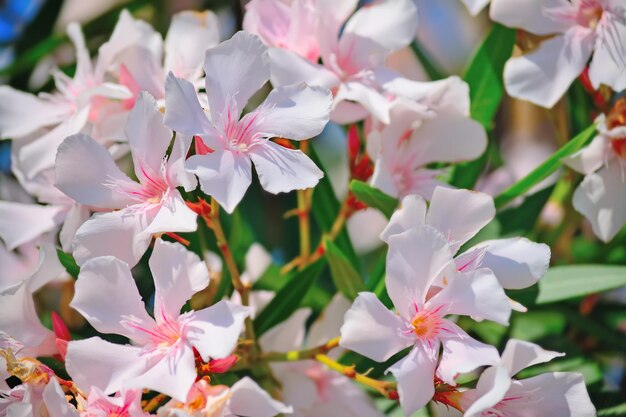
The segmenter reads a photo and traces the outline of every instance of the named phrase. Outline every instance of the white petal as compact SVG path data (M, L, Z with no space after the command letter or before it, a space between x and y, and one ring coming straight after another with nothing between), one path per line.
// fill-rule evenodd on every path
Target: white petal
M300 308L293 313L289 318L273 327L262 335L259 340L262 349L266 351L287 352L291 350L297 350L301 349L304 341L306 327L306 323L311 313L310 308Z
M62 222L66 210L60 206L46 206L34 204L27 204L5 201L0 201L0 237L4 242L8 250L13 250L17 247L38 237L47 232L51 231Z
M214 152L203 155L194 155L187 160L186 167L188 171L198 175L200 185L203 192L215 198L227 212L232 213L235 207L239 204L251 182L251 162L247 155L224 150L218 148Z
M309 61L293 52L285 49L277 48L271 48L269 51L269 56L271 68L271 81L273 86L285 86L299 84L303 82L312 86L319 86L332 89L339 84L339 80L337 76L323 66Z
M529 287L538 281L545 273L549 267L550 259L550 248L546 245L542 243L536 243L524 238L510 238L483 242L477 247L486 249L486 251L481 263L481 267L491 269L504 289L520 289Z
M399 313L407 318L414 316L414 303L423 303L430 287L434 281L442 275L453 278L455 271L453 264L452 256L445 238L436 230L427 226L417 227L391 237L389 241L389 250L387 256L386 287L389 295Z
M383 362L399 351L411 345L412 341L402 333L404 323L400 317L387 309L373 293L364 292L359 294L345 316L341 332L340 346L379 362Z
M446 383L452 385L456 385L455 381L458 375L464 374L474 370L482 366L489 366L496 365L499 361L499 357L498 352L495 347L482 343L472 338L463 330L451 322L446 321L446 336L442 341L443 347L443 351L437 373L440 379Z
M374 117L381 122L387 124L391 121L389 114L390 104L388 100L378 91L374 88L357 81L349 81L341 84L335 96L335 107L339 103L345 100L354 101L362 106ZM331 118L335 120L333 115Z
M501 357L502 363L505 368L511 377L515 375L521 370L536 364L548 362L557 357L561 357L565 355L564 353L544 350L536 344L521 340L514 339L510 339L507 343Z
M310 327L308 331L306 342L306 347L313 347L321 345L331 339L339 336L341 327L343 325L345 313L348 311L351 305L350 301L346 298L341 293L337 293L331 300L314 323Z
M395 211L390 219L388 224L380 236L380 239L388 243L391 236L401 233L410 228L425 225L426 209L427 209L425 200L421 197L417 195L410 195L403 198L400 207Z
M589 145L562 160L564 164L582 174L590 174L598 170L605 162L610 151L609 147L610 143L604 135L597 135Z
M81 134L68 137L59 147L57 155L55 173L56 179L55 186L69 196L80 203L100 208L121 208L131 203L131 198L116 190L120 183L134 184L117 166L107 150L88 136Z
M66 214L64 223L59 234L59 241L64 252L71 252L71 245L77 231L84 222L87 221L90 216L90 212L86 206L79 204L74 204Z
M160 172L162 162L165 156L173 136L172 131L163 125L163 115L159 110L155 99L148 92L142 92L136 101L134 107L130 113L125 129L125 133L130 146L136 173L139 178L142 178L141 169L145 166L156 173Z
M622 5L618 3L612 11L606 9L597 28L599 35L595 46L593 58L589 67L589 76L593 86L598 89L601 84L611 86L614 91L620 91L626 89L626 44L623 39L626 39L626 23L623 18L623 14Z
M213 132L213 128L203 110L198 98L195 87L188 81L183 79L177 78L171 72L166 76L165 87L165 93L166 107L164 119L165 125L177 132L190 136Z
M310 87L303 83L296 85L278 87L271 91L267 98L255 112L258 116L258 122L254 124L255 130L265 137L280 137L295 140L309 139L321 133L328 121L332 102L332 96L329 90L321 87Z
M511 309L508 299L494 274L489 269L483 268L474 271L458 274L454 279L448 279L449 283L438 293L428 301L434 305L442 305L447 314L472 316L483 319L487 319L504 325L508 325Z
M232 396L228 406L228 411L233 415L264 417L272 417L281 413L292 413L293 409L271 398L268 393L261 389L253 380L248 377L243 377L231 387Z
M123 335L133 340L142 341L147 340L147 334L134 328L134 325L149 329L155 325L154 320L147 314L145 306L132 276L129 266L125 263L111 256L94 258L82 265L75 287L75 294L70 305L84 316L95 329L102 333L117 334Z
M36 131L39 129L57 124L63 121L71 111L69 107L43 100L34 95L20 91L8 86L0 86L0 137L5 138L19 139Z
M246 105L251 96L263 86L270 78L270 67L266 48L258 37L241 30L230 39L213 48L207 50L204 65L204 69L206 76L206 89L208 97L210 110L214 121L219 119L219 115L229 106L236 105L235 116L239 115Z
M76 233L73 245L73 255L77 263L81 265L88 260L95 257L111 255L134 267L148 248L152 238L151 233L144 233L147 223L145 216L127 209L123 209L115 212L96 214L82 225Z
M323 173L308 156L299 150L294 150L288 149L278 144L268 140L251 148L248 154L254 164L262 186L265 190L274 194L291 191L297 189L313 188L323 176Z
M165 40L165 59L164 66L167 71L171 71L178 77L190 80L199 76L202 68L202 52L218 44L220 39L218 17L211 11L206 10L202 12L190 11L182 11L173 16Z
M504 82L508 94L515 98L526 100L543 107L550 108L562 97L572 83L582 72L593 50L595 35L591 30L575 27L562 34L542 42L538 48L532 52L522 56L512 58L506 63L504 71Z
M490 0L462 0L462 1L468 9L471 15L475 16L486 7Z
M171 317L178 317L182 307L191 296L207 287L209 283L209 273L205 263L194 253L184 248L181 244L169 242L158 239L155 242L153 252L149 260L149 264L155 287L155 315L162 311Z
M477 385L476 389L472 394L478 398L465 410L464 417L478 417L482 416L482 412L491 408L503 400L511 384L511 379L508 372L505 368L498 366L494 366L486 369L481 375Z
M177 189L169 190L170 195L162 201L161 205L156 215L145 230L146 233L155 234L167 232L192 232L197 230L197 214L188 207Z
M574 208L590 221L594 232L601 240L608 242L620 231L626 222L626 177L620 161L610 161L607 166L592 174L586 176L574 193L573 202Z
M426 223L438 230L450 241L451 250L456 253L462 245L475 235L495 217L495 208L492 197L483 193L467 190L458 190L439 187L434 191L429 209L426 218Z
M558 7L568 9L574 13L575 6L565 0L492 0L490 8L490 17L494 21L510 27L523 29L538 35L547 35L565 31L568 25L566 23L550 17L545 13L546 9L554 8Z
M79 417L79 411L67 401L65 394L56 378L51 378L43 391L43 399L48 412L51 416L60 417Z
M260 244L255 242L249 248L245 256L245 270L242 274L242 281L246 281L250 283L256 282L263 274L272 263L272 258L270 253Z
M407 356L389 368L388 371L392 373L398 382L398 389L401 405L405 415L410 416L425 405L431 400L435 393L434 383L435 369L437 365L437 354L435 350L428 350L420 344L417 344Z
M228 301L222 300L212 306L196 312L194 312L195 320L189 324L187 338L198 351L203 359L207 361L211 358L221 359L226 357L231 354L237 343L239 336L243 330L243 326L244 320L250 315L250 308L237 305Z

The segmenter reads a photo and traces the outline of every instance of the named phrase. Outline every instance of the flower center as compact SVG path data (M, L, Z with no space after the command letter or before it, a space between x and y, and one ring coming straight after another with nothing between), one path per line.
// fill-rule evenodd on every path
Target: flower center
M417 311L411 322L412 332L418 339L431 340L437 337L441 329L442 319L438 314L439 308L434 310L427 310Z
M581 25L592 29L596 28L602 17L603 13L603 9L597 0L581 0L580 4L577 18L577 22Z
M617 100L610 112L607 114L606 123L608 129L611 130L622 127L626 127L626 98L622 98ZM611 146L616 155L626 161L626 137L611 138Z

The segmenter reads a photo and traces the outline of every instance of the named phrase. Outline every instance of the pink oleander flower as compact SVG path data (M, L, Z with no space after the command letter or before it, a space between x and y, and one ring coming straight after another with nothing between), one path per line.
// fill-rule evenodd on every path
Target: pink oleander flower
M612 240L626 223L626 125L624 125L624 115L626 115L626 99L621 99L616 104L614 108L607 116L602 115L595 121L599 133L588 146L563 160L566 165L578 172L583 173L585 177L576 190L572 199L574 208L590 221L595 235L605 242Z
M544 107L552 108L564 94L573 81L583 72L590 58L589 75L592 84L596 89L602 84L608 85L616 91L620 91L626 88L626 5L623 0L493 0L490 10L492 20L513 28L520 28L539 36L555 35L541 42L537 49L522 56L510 58L504 69L504 81L507 92L513 97L526 100Z
M310 85L319 85L330 89L334 96L332 120L338 123L349 123L363 119L369 114L383 123L389 123L389 103L382 90L381 85L393 72L384 67L385 60L391 53L409 45L416 35L417 25L417 10L412 0L392 0L380 1L366 5L355 11L358 2L354 0L317 0L316 7L317 17L316 38L322 60L321 64L302 56L297 52L281 48L270 49L270 57L272 68L272 85L277 86L289 85L304 82Z
M448 240L432 226L424 225L390 237L387 261L386 289L395 307L395 312L389 311L373 293L365 292L360 293L347 313L341 331L340 345L379 362L385 361L395 354L408 347L412 347L410 353L388 369L398 381L399 398L405 415L411 415L429 401L435 393L434 384L435 375L447 384L454 385L457 376L471 371L481 366L497 364L498 354L495 348L473 339L462 329L446 317L450 315L462 315L483 318L507 325L511 308L502 288L491 270L482 268L466 272L457 269ZM440 359L439 349L444 346Z
M550 261L550 249L546 244L533 242L521 237L484 241L459 254L460 248L495 218L495 207L491 196L475 191L450 189L438 187L434 192L428 209L425 199L413 194L404 198L400 207L392 216L386 228L381 235L382 241L389 242L392 237L407 230L427 225L439 231L447 240L451 253L456 256L454 260L457 271L464 272L486 269L491 271L504 289L519 289L526 288L536 283L547 271ZM512 307L521 311L525 311L524 307L511 300Z
M327 123L332 99L328 91L319 87L312 88L302 84L275 88L259 107L241 117L241 113L252 95L270 79L270 70L266 48L256 36L240 31L230 39L207 51L204 67L209 108L209 116L204 112L198 100L195 88L188 82L169 74L166 81L166 105L165 124L179 133L196 136L197 154L189 158L186 163L187 170L197 175L202 190L216 199L228 212L232 212L243 197L251 182L253 162L263 189L275 194L315 186L324 173L301 151L288 149L270 140L275 137L297 140L309 139L319 134Z
M126 134L131 150L137 182L132 180L118 168L107 149L86 135L80 134L68 137L59 148L56 164L56 186L67 195L83 204L102 211L115 210L104 213L97 213L77 230L73 246L73 255L79 265L96 256L113 255L134 267L150 244L154 235L169 232L191 232L197 229L196 215L186 204L176 187L181 186L189 190L195 188L195 179L184 172L182 164L190 142L179 135L175 140L172 153L166 158L166 153L174 134L163 125L163 116L159 111L153 98L147 93L142 93L137 101L126 126Z
M248 308L224 301L199 311L179 312L186 301L195 293L207 287L209 278L206 266L197 256L176 243L167 243L157 238L149 263L155 286L154 319L147 313L127 264L113 257L101 257L90 260L82 266L76 286L76 293L70 305L82 314L96 330L102 333L119 334L129 338L133 345L112 344L97 337L67 343L66 366L75 383L85 389L94 386L109 394L125 389L152 389L184 402L197 376L194 349L206 363L212 358L225 358L232 353L249 312Z
M143 411L141 405L141 400L142 394L140 390L124 390L113 396L105 395L100 389L93 387L89 393L86 402L79 404L81 410L80 417L150 417L149 413ZM76 416L80 415L77 412Z
M312 62L317 62L320 56L320 49L316 35L319 16L316 10L317 0L253 0L246 4L246 11L243 22L243 29L250 33L258 35L267 46L287 49Z
M9 391L5 391L0 386L0 415L10 417L39 417L44 416L57 417L79 417L79 414L75 407L67 402L65 395L59 383L55 377L50 377L34 382L28 382L18 385Z
M271 364L272 371L283 386L283 401L294 408L293 417L314 417L326 415L349 417L382 417L368 396L348 378L328 369L318 362L311 360ZM325 308L320 316L306 332L306 323L312 312L307 308L298 309L286 320L264 333L259 341L263 351L284 352L317 347L339 336L344 315L350 306L349 301L338 293ZM337 347L327 354L336 359L345 351Z
M398 97L391 103L390 118L391 122L387 125L374 125L368 136L368 152L376 162L372 180L372 185L391 195L401 197L411 194L418 194L429 200L435 187L445 185L437 177L443 174L442 170L430 169L426 165L436 162L453 163L476 159L485 151L487 144L487 136L484 128L469 117L469 89L466 83L455 76L444 80L433 82L416 82L401 78L397 78L384 85L387 91Z
M482 374L475 389L464 391L461 395L461 404L466 411L464 417L554 416L565 417L596 417L596 412L588 395L582 374L567 372L552 372L521 380L511 379L521 370L533 365L546 362L563 355L562 353L547 351L532 343L514 339L510 339L507 343L500 362L495 366L486 369Z
M290 414L293 408L273 399L249 377L244 377L230 387L222 385L210 385L204 380L200 380L195 383L188 394L186 401L171 400L159 409L157 413L157 417L234 417L238 416L255 417L272 417L278 414L285 413Z

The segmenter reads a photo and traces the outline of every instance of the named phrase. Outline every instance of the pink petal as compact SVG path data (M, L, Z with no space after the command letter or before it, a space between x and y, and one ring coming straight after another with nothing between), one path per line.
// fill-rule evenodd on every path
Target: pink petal
M466 410L463 417L481 417L483 412L491 408L503 400L511 385L511 379L509 373L505 368L498 366L494 366L486 369L481 375L475 390L470 391L476 398Z
M574 14L576 6L566 0L491 0L490 17L494 21L513 28L520 28L537 35L548 35L566 31L569 25L564 21L559 21L548 16L544 11L554 8L561 8L570 9Z
M404 231L414 227L419 227L425 224L426 211L427 209L425 200L421 197L417 195L410 195L403 198L400 207L395 211L390 219L388 224L380 236L381 240L388 243L390 238L394 235L404 232Z
M300 308L293 313L290 317L273 327L261 336L259 341L263 350L268 351L287 352L291 350L298 350L302 348L304 340L306 327L306 323L311 314L310 308Z
M43 391L43 399L49 415L57 417L79 417L79 413L75 407L68 403L66 399L65 394L61 388L56 378L51 378Z
M42 128L54 125L61 123L70 112L70 108L55 103L43 100L34 95L20 91L8 86L0 86L0 136L4 139L10 138L15 139L20 139Z
M198 99L195 87L188 81L183 79L177 78L170 72L167 76L165 83L165 93L166 109L164 119L165 125L179 133L190 136L211 133L214 129L203 110Z
M167 232L193 232L197 230L197 214L188 207L177 189L169 189L169 196L163 200L158 208L156 216L151 220L150 225L145 229L145 233L156 234Z
M243 377L231 387L232 396L228 406L229 412L234 415L262 417L272 417L281 413L292 413L293 409L280 402L273 399L252 380L248 377Z
M286 86L303 83L313 86L319 86L331 89L335 88L339 83L339 79L336 74L321 65L311 62L291 51L272 47L269 51L269 56L271 68L271 81L273 86Z
M557 357L561 357L565 355L564 353L544 350L538 345L525 341L514 339L510 339L507 343L502 355L502 364L512 377L522 370L536 364L548 362Z
M602 167L610 154L610 142L606 136L602 135L597 135L589 145L562 160L563 163L578 172L587 175L596 171Z
M4 242L8 250L13 250L17 247L55 229L63 220L65 212L64 207L58 206L46 206L34 204L25 204L7 201L0 201L0 237Z

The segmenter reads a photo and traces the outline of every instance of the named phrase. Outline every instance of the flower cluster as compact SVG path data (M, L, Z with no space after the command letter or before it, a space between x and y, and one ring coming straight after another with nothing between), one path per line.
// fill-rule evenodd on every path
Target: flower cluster
M562 371L517 375L524 369L565 355L513 337L500 344L471 329L487 325L505 328L533 304L518 291L536 288L550 267L551 247L507 232L492 237L488 231L505 202L480 191L458 188L451 177L471 174L461 168L490 152L492 131L473 109L474 87L456 75L430 82L410 78L388 58L410 46L417 34L418 10L412 0L382 0L361 5L355 0L251 0L246 6L242 30L220 43L219 18L210 11L175 14L164 39L152 26L123 10L111 35L92 59L79 25L68 25L67 34L77 52L74 77L53 70L54 91L36 95L0 86L0 137L12 140L12 175L0 187L0 416L15 417L271 417L276 415L382 417L381 397L410 416L430 404L443 404L464 417L596 416L582 374ZM490 15L494 21L520 30L522 51L503 61L502 87L510 96L552 108L578 77L598 106L597 137L562 156L564 164L585 176L573 193L573 207L587 218L601 241L613 240L626 223L626 99L614 93L626 88L626 4L624 0L491 0ZM272 195L295 192L298 206L285 215L298 217L299 254L289 262L267 252L245 229L246 220L272 223L250 195L267 192ZM340 131L347 150L342 166L353 185L339 204L333 189L340 181L313 147L333 129ZM357 227L365 229L386 213L383 226L375 230L379 271L362 280L360 262L349 238L360 239L349 221L370 212ZM490 2L466 0L474 15ZM330 281L316 283L328 263ZM310 225L317 206L316 228Z

